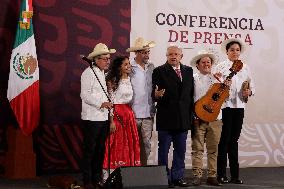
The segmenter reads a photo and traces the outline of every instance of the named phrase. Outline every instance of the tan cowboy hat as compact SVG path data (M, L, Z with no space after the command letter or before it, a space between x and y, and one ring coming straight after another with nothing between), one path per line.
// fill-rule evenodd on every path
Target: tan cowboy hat
M108 54L112 54L116 52L116 50L114 49L108 49L108 48L105 44L101 43L98 43L93 50L88 56L87 58L89 59L93 59L95 57L99 55Z
M126 52L133 52L141 50L150 49L148 48L152 48L157 44L153 41L147 41L141 37L140 37L136 39L134 43L134 46L127 49L126 48Z
M191 66L194 67L195 67L198 60L204 57L210 57L212 61L212 65L215 63L216 59L215 55L212 53L205 50L201 50L197 53L199 54L192 58L192 60L190 62Z
M245 50L245 44L242 40L235 38L230 38L232 39L228 39L222 42L221 46L221 50L226 53L227 52L226 49L227 44L231 42L238 42L241 46L241 52L242 54Z

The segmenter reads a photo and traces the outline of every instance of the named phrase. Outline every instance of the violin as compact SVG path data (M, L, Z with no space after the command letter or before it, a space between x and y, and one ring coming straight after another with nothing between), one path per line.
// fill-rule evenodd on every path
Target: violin
M202 97L195 103L194 110L197 117L202 120L206 122L211 122L216 120L219 114L221 107L223 103L229 96L229 90L230 90L229 86L223 83L214 83L209 89L206 94ZM234 60L232 67L228 70L230 70L230 74L226 77L226 80L232 79L232 77L238 73L242 68L243 67L243 63L239 60Z

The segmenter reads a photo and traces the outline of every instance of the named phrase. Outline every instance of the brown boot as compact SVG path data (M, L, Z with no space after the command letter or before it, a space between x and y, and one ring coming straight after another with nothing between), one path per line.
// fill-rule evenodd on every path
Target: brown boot
M192 183L194 186L198 186L201 185L201 178L199 177L194 177Z
M207 180L207 184L213 186L222 186L222 184L218 182L217 178L215 177L208 177Z

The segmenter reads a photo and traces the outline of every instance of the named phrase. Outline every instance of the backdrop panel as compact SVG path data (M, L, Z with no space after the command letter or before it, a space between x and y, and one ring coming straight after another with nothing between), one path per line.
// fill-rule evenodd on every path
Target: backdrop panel
M184 55L182 62L188 66L192 57L201 49L206 49L215 53L219 61L224 60L225 54L221 52L220 45L224 39L233 37L242 39L247 44L247 49L241 58L245 63L249 64L255 78L256 90L256 95L248 103L245 118L245 122L240 141L240 158L242 167L251 166L284 166L284 117L283 98L284 88L281 83L284 79L283 63L284 21L283 11L284 5L283 1L257 0L238 0L234 1L226 0L218 0L214 1L204 0L190 0L192 1L180 0L173 1L167 0L157 0L155 1L133 1L131 8L131 41L133 42L137 36L141 36L157 42L157 46L151 51L151 57L156 66L163 64L166 60L166 48L170 43L175 43L182 47ZM190 137L188 137L187 162L187 166L191 166L190 155L191 151L190 142ZM156 157L152 156L151 161L156 162Z
M34 145L37 156L37 161L38 173L61 172L79 171L79 165L82 155L82 143L81 120L80 77L82 72L88 65L83 62L79 56L81 54L89 54L97 43L102 42L113 48L117 49L118 54L125 54L125 49L129 47L130 18L131 14L130 9L131 1L91 0L77 0L61 1L57 0L47 1L33 0L34 12L33 22L35 29L35 34L40 74L41 119L39 127L34 133ZM13 114L10 109L6 96L9 68L9 62L13 44L18 15L20 0L8 0L1 3L0 20L1 58L0 91L0 156L3 155L7 147L5 138L6 128L8 125L17 127L17 123L14 120Z

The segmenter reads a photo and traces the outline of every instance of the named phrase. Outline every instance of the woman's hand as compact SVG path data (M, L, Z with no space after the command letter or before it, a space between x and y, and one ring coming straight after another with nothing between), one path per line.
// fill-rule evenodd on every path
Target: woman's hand
M114 133L116 130L116 126L114 122L112 121L110 124L110 133Z

